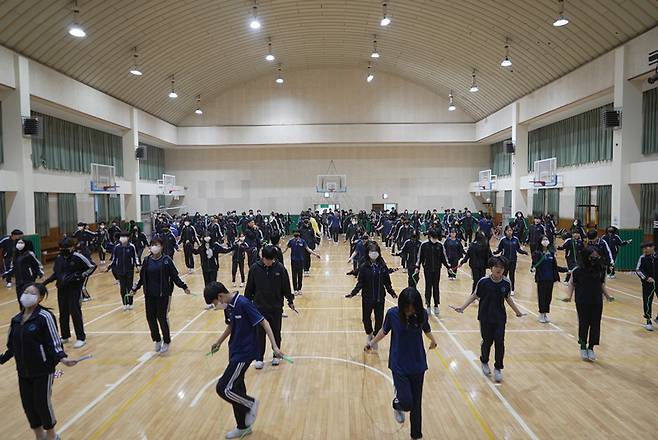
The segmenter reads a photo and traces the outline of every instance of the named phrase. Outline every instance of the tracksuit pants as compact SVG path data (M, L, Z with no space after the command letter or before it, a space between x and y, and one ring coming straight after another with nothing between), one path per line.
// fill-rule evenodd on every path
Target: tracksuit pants
M237 270L239 269L241 278L241 282L243 283L245 282L244 267L244 259L243 259L239 261L233 260L232 263L232 282L235 283Z
M490 352L493 344L495 347L495 359L494 368L501 370L505 367L503 364L505 348L504 344L505 328L505 323L493 323L480 321L480 328L482 340L481 347L481 354L480 361L485 364L489 362Z
M579 325L579 342L582 350L586 347L592 349L595 345L599 345L600 335L600 327L603 307L603 303L597 304L582 304L576 303Z
M302 289L303 281L304 261L291 261L292 277L293 291L301 291Z
M245 362L230 362L216 385L216 393L225 401L232 405L235 419L238 429L246 429L245 418L247 414L254 404L255 399L246 394L246 386L244 380L245 373L252 361Z
M434 305L437 306L440 304L440 293L439 288L440 276L440 272L430 272L423 268L425 283L425 301L427 307L431 307L432 303L432 298L434 301Z
M273 333L277 346L281 347L281 342L282 308L264 308L258 307L258 309L263 316L269 323ZM257 329L259 348L259 352L256 361L263 361L266 348L266 334L264 328L259 325Z
M554 283L553 281L537 281L538 303L538 307L539 313L550 313L550 305L552 300L552 296Z
M448 274L449 278L456 279L457 272L457 268L460 260L460 257L450 257L449 259L448 257L450 267L454 270L452 275Z
M67 339L71 337L70 328L70 320L72 320L77 340L85 341L86 337L84 330L83 318L81 309L80 296L81 288L79 285L70 287L58 288L57 294L59 313L59 319L62 339Z
M190 269L194 269L195 264L194 263L193 245L190 243L186 243L183 248L184 254L184 259L186 268Z
M130 270L127 274L123 275L115 275L115 278L119 281L120 293L123 305L133 305L133 296L129 294L131 291L134 279L134 272Z
M403 375L392 372L395 391L395 395L392 405L394 409L399 411L410 412L411 438L416 439L422 438L422 395L424 379L424 373L409 375Z
M158 342L162 341L167 344L171 343L170 331L168 319L168 313L171 299L169 295L161 296L153 296L145 295L145 301L146 317L153 341ZM163 333L161 338L160 329Z
M376 335L382 327L384 316L384 308L385 306L384 301L377 303L369 303L362 300L362 319L364 330L367 335ZM373 328L372 315L374 311L374 326Z
M53 378L54 380L54 373L30 378L22 377L18 377L20 395L23 408L32 429L36 429L40 427L46 430L52 429L56 425L56 420L51 401Z
M480 279L486 275L486 268L471 267L472 277L472 292L474 292L477 284Z
M511 288L513 292L515 289L515 277L516 267L517 261L515 260L513 261L509 261L508 266L505 270L503 274L505 276L509 276L511 283Z
M210 282L217 281L218 270L209 270L207 271L205 270L201 273L203 273L204 285L208 285Z
M655 284L642 281L642 292L644 317L650 324L652 317L652 303L655 293Z

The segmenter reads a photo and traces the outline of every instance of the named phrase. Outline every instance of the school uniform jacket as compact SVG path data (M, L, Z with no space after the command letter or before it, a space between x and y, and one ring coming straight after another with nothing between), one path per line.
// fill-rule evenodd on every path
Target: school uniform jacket
M286 298L289 304L294 304L294 297L291 292L290 279L287 270L281 262L275 261L269 268L260 260L253 264L249 270L247 282L244 293L245 297L254 302L259 309L283 309L283 299Z
M420 269L421 265L423 266L425 271L435 273L441 271L441 265L445 266L447 269L451 269L443 246L440 242L432 243L431 240L423 241L418 254L418 259L415 265L416 269Z
M133 290L136 291L144 285L144 295L157 297L172 296L174 284L183 290L189 288L181 279L178 271L172 259L166 255L163 255L157 260L148 255L144 260L140 272L140 277ZM159 280L155 280L154 282L150 282L149 277L149 267L153 264L159 265Z
M112 259L108 267L112 270L113 274L117 276L124 276L133 272L135 267L139 265L137 258L137 252L135 246L128 242L126 246L119 244L115 246L112 252Z
M506 258L510 262L517 262L517 252L528 256L528 253L524 250L522 248L518 239L514 235L511 239L504 237L500 240L497 251L503 254L501 255Z
M557 249L565 251L565 258L569 266L573 268L579 264L581 258L580 256L584 248L584 244L582 240L576 240L572 238L569 238L563 242L562 246L558 246Z
M24 250L24 251L15 255L11 262L10 268L0 276L7 276L7 280L10 281L13 275L17 286L24 285L35 281L39 277L44 276L43 267L33 252Z
M480 269L486 269L488 261L492 256L492 252L487 244L481 246L476 242L472 242L468 248L464 258L460 261L460 265L464 265L468 261L471 268Z
M611 252L612 262L618 254L620 247L625 246L629 243L629 241L625 241L620 238L617 234L611 235L605 234L601 239L606 242Z
M461 259L464 255L465 252L461 240L457 238L455 239L448 238L444 241L443 245L447 259L449 261Z
M84 281L96 268L96 264L83 254L79 252L74 252L69 255L64 255L60 254L55 261L53 269L53 274L45 280L43 284L46 285L56 280L56 288L81 288Z
M410 271L414 267L416 263L418 258L418 254L422 243L418 240L407 239L400 250L396 255L401 257L406 263L407 267Z
M658 253L653 253L655 254L647 256L643 255L639 257L636 267L636 273L641 280L643 284L646 283L648 278L652 278L655 282L658 275Z
M200 255L200 260L202 271L209 272L217 271L219 268L219 254L226 254L232 252L232 248L225 247L216 242L205 243L193 250L194 254Z
M196 228L191 225L189 226L183 226L180 233L180 240L185 246L189 243L193 245L195 244L199 244L200 242L198 237Z
M362 302L368 304L383 303L386 291L394 298L397 296L391 284L390 271L383 261L374 263L369 258L359 269L357 283L349 295L354 297L360 290L362 293Z

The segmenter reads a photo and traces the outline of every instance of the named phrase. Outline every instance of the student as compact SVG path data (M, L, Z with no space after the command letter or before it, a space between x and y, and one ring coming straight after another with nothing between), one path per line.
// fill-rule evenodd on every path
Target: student
M599 238L596 230L593 229L588 231L587 235L588 241L587 245L593 247L598 251L598 255L600 256L606 270L607 271L614 271L614 266L615 262L613 257L612 252L607 242L603 239Z
M171 231L170 227L166 226L162 228L162 232L156 236L163 241L163 253L173 259L175 252L179 250L177 240L175 236Z
M137 258L137 252L133 244L129 242L130 233L126 232L121 232L118 237L119 242L114 248L111 255L111 261L106 270L106 272L111 270L114 277L119 283L120 294L124 311L133 309L133 296L130 294L133 284L135 268L139 266L139 262Z
M110 247L111 242L108 230L106 228L106 224L103 220L98 224L98 229L96 233L95 242L98 252L101 265L104 265L106 261L106 252Z
M144 259L141 267L139 279L132 289L132 295L143 286L144 292L146 317L151 334L152 339L155 343L154 352L159 353L167 352L171 341L168 315L174 284L185 291L186 295L191 293L188 287L180 278L178 271L172 259L163 254L163 243L161 239L157 238L151 241L150 248L151 254Z
M13 257L17 241L23 237L23 233L20 229L15 229L7 236L0 237L0 262L2 262L2 272L6 273L10 270L12 257ZM12 286L10 275L5 275L6 288L11 288Z
M557 247L558 250L565 250L565 259L567 263L568 272L565 281L568 286L572 271L581 263L581 253L584 248L584 244L579 229L574 229L570 237L568 235L562 245Z
M191 223L190 218L185 218L183 229L181 229L179 242L183 244L183 248L185 264L189 274L192 273L195 267L193 253L194 255L194 247L200 244L196 228Z
M221 398L232 405L237 427L226 434L225 439L238 439L250 434L257 415L259 404L258 400L248 395L244 381L245 374L252 361L256 359L259 348L257 341L257 334L260 329L266 334L271 344L276 358L283 358L284 354L278 346L270 325L253 303L237 292L230 293L222 283L212 282L204 288L204 298L207 304L217 307L221 304L226 306L224 313L226 326L225 330L211 348L212 353L218 351L225 340L229 337L229 363L217 384L216 391Z
M479 230L483 232L488 242L493 235L493 221L491 215L487 214L479 219L478 224Z
M90 248L93 243L96 239L97 233L90 231L88 224L80 221L77 225L77 230L71 236L77 241L78 246L78 250L82 253L90 256L91 252Z
M470 304L479 298L478 317L480 324L480 330L482 339L480 360L483 373L487 376L492 375L488 364L492 344L495 344L494 380L499 383L504 378L502 374L505 348L504 346L505 328L507 317L504 305L506 301L518 318L527 315L519 310L511 296L511 282L503 274L508 265L504 257L492 257L487 264L491 270L490 275L479 279L473 292L461 307L453 308L456 312L463 313Z
M538 215L537 217L533 217L533 224L530 225L528 229L528 243L530 247L531 255L540 248L541 236L545 236L546 232L544 227L541 223L541 219Z
M301 222L301 224L299 227L300 235L304 240L309 249L314 250L316 246L315 234L311 226L308 218L304 218ZM304 270L304 276L309 276L311 264L310 253L305 253Z
M418 258L418 254L421 247L421 243L419 239L419 232L415 230L412 234L410 239L405 242L399 252L394 255L400 257L401 256L403 268L404 266L408 276L408 287L416 287L417 283L417 278L415 278L415 266Z
M644 318L646 320L645 329L649 331L653 331L652 318L652 304L656 289L656 279L658 276L658 255L655 251L655 246L653 242L646 242L641 245L642 250L642 254L639 259L636 268L636 273L641 280L643 304ZM658 315L655 322L658 326Z
M270 323L277 346L281 347L281 329L284 299L286 299L290 308L295 311L294 298L291 292L288 272L282 263L276 260L276 256L273 246L267 244L262 251L262 258L250 268L244 293L245 297L254 303L260 312ZM262 328L258 333L259 351L256 357L255 369L262 369L265 350L265 333ZM280 358L273 356L272 365L277 366L280 362Z
M521 243L525 243L526 220L522 212L518 211L515 216L513 223L513 234Z
M240 287L244 286L245 279L244 270L245 256L249 249L249 245L245 241L245 237L243 233L240 233L237 239L233 242L232 251L232 286L236 288L236 274L238 269L240 270L240 274L241 278Z
M364 262L367 258L367 245L369 241L369 235L360 231L353 238L353 251L347 261L349 263L351 262L353 266L352 271L345 273L348 275L353 275L356 277L358 277L359 268Z
M108 230L108 234L111 244L113 245L117 244L121 232L122 232L119 226L118 227L118 222L115 218L111 223L110 227Z
M130 236L130 242L134 245L137 252L137 257L139 262L141 263L141 258L145 248L148 246L148 241L146 236L141 230L137 224L133 223L130 229L131 233Z
M316 253L308 247L305 241L301 238L299 229L293 232L293 238L288 241L286 248L283 252L285 254L289 249L291 252L291 267L292 273L293 295L302 295L303 275L305 253L307 252L314 255L320 259L320 255Z
M399 423L403 423L405 418L404 412L410 412L411 439L422 439L422 395L425 371L428 369L425 350L422 339L422 333L430 340L429 350L435 349L437 344L430 327L427 314L423 307L421 295L414 287L407 287L399 295L397 307L393 307L388 310L381 329L373 339L366 344L365 351L376 349L378 342L391 332L388 366L392 373L395 390L395 396L392 403L395 419Z
M522 249L521 244L519 239L513 235L514 231L512 225L506 225L504 231L505 236L500 241L497 250L493 255L502 255L508 262L507 267L503 275L510 278L512 288L511 295L514 296L515 292L515 275L517 260L517 254L529 255L526 251Z
M632 242L632 239L628 240L623 240L619 237L617 227L612 226L606 229L606 233L601 239L606 242L610 250L611 254L611 260L613 264L609 265L608 270L608 277L612 279L615 278L615 264L617 256L621 247L625 246Z
M594 346L599 345L600 339L600 328L603 306L603 295L610 301L614 301L614 297L608 294L605 284L605 265L596 248L589 246L582 251L582 266L577 267L573 272L568 290L569 296L564 300L570 303L575 290L575 299L579 325L579 333L580 355L582 360L595 361Z
M21 238L16 241L14 254L11 261L10 266L7 271L1 275L11 281L13 275L15 282L15 286L17 298L20 308L20 298L26 286L34 282L37 278L41 278L44 274L42 265L32 250L32 243Z
M7 341L7 349L0 357L0 364L4 364L13 357L15 360L21 401L25 414L37 440L55 440L59 438L54 429L56 421L51 400L52 388L56 364L61 363L69 367L76 365L77 361L69 359L63 350L55 319L51 311L39 305L48 295L45 285L32 283L25 287L20 299L22 311L12 318Z
M373 341L374 335L381 329L384 315L385 297L386 291L394 298L398 298L391 284L390 271L382 257L379 246L375 241L368 244L368 258L359 269L357 284L349 294L345 295L346 298L354 297L360 290L362 293L362 320L365 332L367 335L367 342ZM374 328L373 329L372 317L373 311L375 316ZM377 344L373 344L372 347L377 350Z
M232 252L232 248L225 247L216 242L212 242L212 238L209 231L203 238L203 243L197 248L192 250L193 254L200 255L200 261L204 282L204 286L209 284L212 281L217 281L219 266L219 254L224 254Z
M537 285L539 322L542 323L549 323L551 322L548 316L552 299L552 295L554 283L560 281L558 264L555 255L550 249L550 240L545 236L541 236L540 247L532 255L532 264L531 271L535 273L535 281Z
M444 242L443 244L450 269L451 269L448 273L448 279L452 281L456 280L458 264L460 260L465 254L464 248L462 243L463 239L458 236L458 229L453 227L450 231L449 236Z
M458 268L467 262L469 262L472 274L472 290L474 291L478 280L485 276L488 262L492 255L487 239L482 231L477 231L475 235L475 240L470 244L464 257L459 263Z
M475 221L470 211L466 211L465 215L461 222L464 229L464 233L465 239L470 246L472 240Z
M415 275L418 276L422 265L424 274L425 288L425 300L427 308L427 314L431 316L432 310L432 298L434 301L434 314L439 316L440 292L439 287L441 272L441 266L445 266L450 274L452 272L447 259L443 246L439 240L439 232L435 229L431 229L428 234L430 239L422 243L418 255L418 259L415 265Z
M95 263L93 263L91 252L91 248L84 242L76 243L74 251L79 253L82 256L86 258L85 262L88 264L90 271L85 272L81 290L81 296L80 300L84 302L92 300L91 296L88 291L87 286L90 276L96 271L97 267Z
M73 321L76 338L73 348L80 348L87 344L81 308L80 298L84 280L96 269L96 265L80 252L74 252L75 242L70 238L65 238L59 242L59 254L54 264L52 275L43 282L45 286L56 280L60 325L62 338L64 343L68 342L70 335L69 318Z

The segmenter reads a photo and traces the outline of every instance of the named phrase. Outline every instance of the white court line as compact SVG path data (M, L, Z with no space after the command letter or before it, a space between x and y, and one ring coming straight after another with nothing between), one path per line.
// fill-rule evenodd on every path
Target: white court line
M319 356L296 356L290 355L291 358L296 361L302 359L329 361L341 362L362 367L375 373L383 377L389 381L392 386L393 384L393 379L388 375L380 370L363 363L351 360L339 358ZM222 375L220 375L210 381L205 385L202 388L197 394L190 404L190 407L195 407L203 394L208 388L221 378Z
M363 330L293 330L289 331L282 331L281 334L360 334L364 333ZM107 330L105 331L94 331L86 332L87 334L102 335L117 335L150 334L150 331L140 330ZM549 329L506 329L506 333L555 333L561 330ZM433 330L432 333L442 334L447 333L457 334L464 333L480 333L480 329L465 329L461 330L450 330L446 331L442 330ZM183 334L218 334L221 332L209 330L203 331L182 331Z
M155 352L145 352L134 367L107 388L87 405L64 424L57 432L59 435L70 427L99 403L107 397L113 391L154 356ZM205 309L198 314L176 333L171 336L172 341L207 311Z
M626 320L606 315L602 315L603 318L617 321L629 324L634 326L638 326L643 327L643 325L639 323ZM561 306L551 305L552 308L555 308L559 310L563 310L570 311L576 313L577 313L577 309L571 308ZM515 299L515 302L521 302L532 303L531 301Z

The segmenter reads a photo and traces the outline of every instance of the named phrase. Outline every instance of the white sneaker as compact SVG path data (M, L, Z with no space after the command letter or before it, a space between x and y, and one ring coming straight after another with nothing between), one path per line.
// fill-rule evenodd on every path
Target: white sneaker
M433 311L436 316L440 315L439 314L439 306L437 305L436 307L435 305Z
M515 296L515 292L513 289L511 292L511 296Z
M128 309L128 305L123 305L122 308L123 311L127 311Z
M503 379L503 375L502 370L496 369L494 369L494 381L498 383L502 382Z
M214 309L214 305L212 303L207 305L203 308L206 310Z
M426 310L428 317L430 317L432 313L431 314L432 310L430 306L429 305L426 309Z
M128 310L132 310L134 309L134 305L133 304L129 304L128 306Z
M190 268L188 268L188 274L192 274L194 271L194 269Z
M162 347L162 342L160 341L156 342L155 343L154 350L156 353L160 352L160 351Z
M241 282L239 286L240 288L244 287L244 282Z
M371 334L368 334L367 337L367 343L370 343L374 338L375 337Z
M402 424L404 423L405 419L405 415L403 411L397 410L394 409L394 416L397 423Z
M544 315L544 319L545 323L550 323L551 321L548 316L546 312Z
M6 283L6 288L8 288L8 289L12 287L12 283L11 282L7 282L9 283Z
M277 357L273 357L273 358L271 362L272 366L278 366L280 363L280 359Z
M105 260L101 260L100 264L101 262L101 265L103 265L107 262Z
M253 423L254 425L256 419L259 406L259 400L255 399L251 409L248 412L245 416L245 424L249 427L253 426Z
M538 322L543 323L547 323L546 319L543 313L540 313L538 318Z
M402 273L407 273L407 269L405 268L403 268L402 271Z
M648 331L652 331L654 330L653 326L651 322L650 322L646 324L645 323L644 328Z
M587 352L587 357L589 360L590 361L594 362L597 358L596 355L592 349L588 349Z
M250 427L246 427L248 428L242 429L237 428L227 433L226 432L225 438L228 439L239 439L252 433L252 431Z
M586 349L580 349L580 353L581 359L585 361L589 360L588 357L588 353Z
M254 365L255 365L255 369L259 370L263 369L264 365L263 361L256 361Z
M376 351L378 350L378 343L372 343L371 345L373 350Z
M490 376L491 374L491 370L488 364L486 363L481 363L481 365L482 371L485 376Z
M232 282L232 287L236 287L236 282Z
M75 345L74 343L73 348L80 348L86 345L86 341L82 340L76 340Z
M65 339L61 339L62 344L65 344L69 342L71 340L68 338L63 338Z
M169 344L163 342L159 352L161 353L165 353L167 352L169 348Z

